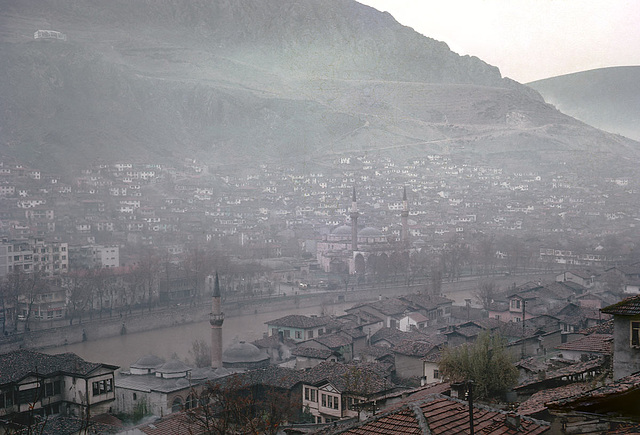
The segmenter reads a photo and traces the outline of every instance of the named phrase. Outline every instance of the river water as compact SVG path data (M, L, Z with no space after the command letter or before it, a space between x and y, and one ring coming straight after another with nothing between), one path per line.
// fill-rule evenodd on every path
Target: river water
M186 324L137 333L131 333L110 338L73 344L44 350L48 354L56 354L66 352L72 352L84 359L91 362L98 362L116 365L126 370L133 363L141 357L148 354L153 354L168 360L175 354L182 361L189 360L193 361L193 356L189 353L195 340L203 340L208 344L211 339L211 327L208 321ZM352 303L329 306L294 309L284 311L246 315L226 318L223 325L223 348L229 347L236 339L249 342L262 338L267 329L265 322L292 314L311 315L320 315L322 310L327 314L343 315L345 309L354 305Z
M195 340L203 340L210 344L211 328L208 321L195 323L180 325L138 333L131 333L110 338L74 344L43 350L47 353L52 354L67 352L75 353L87 361L104 363L116 365L125 370L138 359L147 354L153 354L169 360L174 355L183 361L194 359L189 353ZM345 309L352 307L354 302L320 306L246 315L226 318L223 325L223 350L236 340L253 341L263 337L267 330L265 322L292 314L311 315L320 315L323 310L325 314L342 315ZM444 283L445 296L455 300L455 305L464 305L467 299L472 300L477 283L473 281L462 281L454 283ZM511 277L498 284L506 288L507 281L516 280ZM531 278L521 276L518 280L523 282Z

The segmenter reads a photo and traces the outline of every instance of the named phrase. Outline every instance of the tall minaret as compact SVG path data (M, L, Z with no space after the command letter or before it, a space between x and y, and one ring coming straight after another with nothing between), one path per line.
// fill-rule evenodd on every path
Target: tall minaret
M403 209L401 213L402 233L402 243L407 246L409 243L408 220L409 212L407 197L406 192L406 185L403 188Z
M359 216L356 199L356 195L355 186L353 188L352 200L352 204L351 208L350 215L352 230L352 250L353 252L357 251L357 220Z
M212 311L210 315L210 322L212 330L211 339L211 366L213 369L222 368L222 325L224 321L224 314L221 310L221 298L218 273L216 272L213 294L212 301Z

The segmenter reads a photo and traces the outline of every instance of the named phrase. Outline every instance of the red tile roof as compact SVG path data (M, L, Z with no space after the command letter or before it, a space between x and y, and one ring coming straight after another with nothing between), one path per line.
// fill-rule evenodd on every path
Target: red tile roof
M548 407L572 407L584 404L588 404L600 399L604 399L613 396L619 396L640 389L640 372L622 378L607 385L583 393L575 396L548 402Z
M584 329L580 331L580 333L587 334L595 334L593 333L602 334L614 334L614 322L612 318L604 322Z
M613 336L609 334L592 334L577 339L574 341L556 346L556 349L561 350L584 352L599 353L605 355L610 355L613 351Z
M393 435L416 434L448 435L469 433L469 411L467 402L440 395L433 395L423 400L407 404L391 412L382 414L355 426L332 433L356 435ZM506 421L507 413L482 406L474 406L474 428L476 434L538 434L546 432L550 429L549 424L524 417L521 418L519 428L510 427Z
M592 384L586 383L575 383L551 389L544 389L535 393L518 407L517 413L521 415L530 415L546 410L546 403L557 400L559 400L578 395L590 390L593 389Z
M640 294L635 296L629 297L615 304L606 307L601 309L602 312L608 314L626 316L632 316L640 314Z

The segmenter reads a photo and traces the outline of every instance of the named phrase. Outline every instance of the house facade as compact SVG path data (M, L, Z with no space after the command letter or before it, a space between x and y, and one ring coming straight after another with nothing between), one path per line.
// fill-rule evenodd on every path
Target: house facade
M57 415L85 418L89 415L98 415L112 410L112 405L115 399L114 373L119 367L106 364L88 362L72 353L49 355L27 350L19 350L0 355L0 420L0 424L25 422L34 415L44 418Z
M313 339L325 334L328 320L322 317L311 317L300 315L290 315L285 317L266 322L269 336L277 336L281 334L286 339L291 339L297 342Z
M636 295L625 299L617 303L600 310L604 313L613 315L614 321L614 357L613 359L614 381L640 371L640 295Z

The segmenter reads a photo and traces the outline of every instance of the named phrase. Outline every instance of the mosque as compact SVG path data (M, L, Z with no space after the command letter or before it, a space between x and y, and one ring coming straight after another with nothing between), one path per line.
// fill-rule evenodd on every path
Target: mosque
M319 265L327 273L343 273L356 274L360 276L381 274L398 265L407 264L412 250L409 239L408 222L409 211L405 187L403 191L403 208L401 214L402 234L399 242L390 242L384 234L378 229L371 227L358 228L358 220L359 214L357 204L355 187L354 186L350 214L350 224L337 227L329 234L316 244L316 254Z
M222 327L224 320L224 314L221 309L221 295L218 274L216 273L212 298L212 310L210 314L211 336L211 367L194 368L175 358L167 361L154 355L145 355L129 366L129 371L123 371L115 378L115 384L118 390L115 407L117 412L131 414L141 406L147 407L147 411L157 416L163 416L184 409L189 409L197 405L197 397L209 381L248 370L267 367L270 361L269 354L252 344L241 341L233 343L223 351L222 334Z

